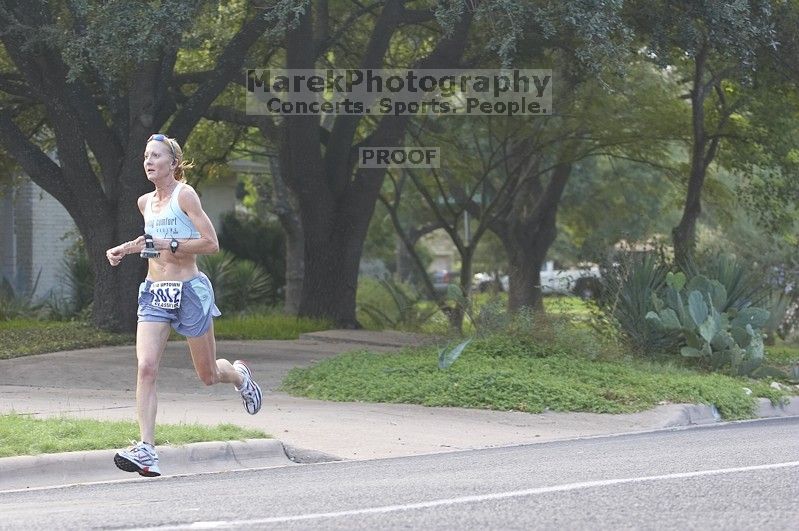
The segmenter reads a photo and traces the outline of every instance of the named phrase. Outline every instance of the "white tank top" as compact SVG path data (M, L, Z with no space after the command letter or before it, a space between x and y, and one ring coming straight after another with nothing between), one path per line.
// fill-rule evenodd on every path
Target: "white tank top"
M178 201L178 196L184 184L180 181L173 191L168 204L162 207L159 214L154 214L151 205L156 192L148 197L143 215L145 223L145 233L157 237L167 239L175 238L178 239L196 239L202 237L188 217L180 208Z

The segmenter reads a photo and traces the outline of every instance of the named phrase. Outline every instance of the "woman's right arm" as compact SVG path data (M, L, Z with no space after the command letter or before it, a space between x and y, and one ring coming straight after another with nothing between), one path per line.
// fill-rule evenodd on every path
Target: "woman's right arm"
M121 261L124 256L128 254L139 253L144 249L144 236L142 235L131 241L126 242L117 246L107 250L106 253L107 258L112 266L117 266ZM143 194L137 201L137 205L142 215L146 203L146 199L149 194Z
M145 245L144 242L144 236L138 236L135 240L129 241L107 250L106 253L107 258L112 266L117 266L125 255L136 253L140 253L143 249Z

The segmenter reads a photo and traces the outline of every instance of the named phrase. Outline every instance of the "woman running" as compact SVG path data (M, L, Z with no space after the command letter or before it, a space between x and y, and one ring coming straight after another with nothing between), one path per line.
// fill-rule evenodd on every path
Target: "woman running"
M216 346L212 319L221 315L214 302L213 288L207 276L199 271L196 262L197 255L216 253L219 249L216 232L195 190L185 183L184 170L192 166L184 160L181 148L175 140L162 134L154 134L148 140L144 154L144 169L148 178L155 186L155 191L138 198L138 207L144 218L145 234L108 250L106 254L110 264L117 267L125 255L136 253L149 260L148 275L139 288L136 346L138 369L136 397L141 440L130 449L118 451L113 460L118 468L146 476L161 475L154 436L157 407L156 381L160 363L171 328L186 337L198 377L208 386L222 382L233 384L241 396L247 413L254 414L261 408L262 395L247 366L240 359L232 363L224 359L216 359Z

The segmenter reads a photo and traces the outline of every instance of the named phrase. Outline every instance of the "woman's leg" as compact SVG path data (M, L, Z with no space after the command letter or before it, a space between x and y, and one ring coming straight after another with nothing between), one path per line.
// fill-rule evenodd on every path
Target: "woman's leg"
M138 370L136 396L137 402L137 414L140 430L141 440L155 445L154 435L157 410L157 377L161 359L170 331L170 323L162 322L138 322L137 329L136 349L138 364Z
M225 359L216 359L216 347L213 324L213 319L209 328L204 335L193 337L187 337L187 340L196 372L199 378L207 385L212 385L221 382L234 384L237 388L243 384L241 375L236 371L231 363Z

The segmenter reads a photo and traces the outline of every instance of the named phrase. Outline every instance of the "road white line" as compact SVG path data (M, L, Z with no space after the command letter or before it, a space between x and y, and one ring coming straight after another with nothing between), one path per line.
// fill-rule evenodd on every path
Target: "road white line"
M505 499L557 492L561 492L616 485L729 474L752 471L799 467L799 461L731 468L706 470L660 475L602 480L566 484L504 492L442 499L424 502L356 509L342 511L293 515L241 520L195 522L190 524L167 526L151 528L141 528L150 530L215 529L301 521L387 513Z

